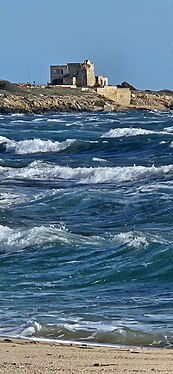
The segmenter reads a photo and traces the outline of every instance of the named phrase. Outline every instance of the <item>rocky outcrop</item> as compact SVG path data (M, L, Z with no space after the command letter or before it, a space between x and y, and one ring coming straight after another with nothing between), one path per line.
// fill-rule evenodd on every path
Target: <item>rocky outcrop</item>
M56 111L85 111L92 112L105 111L107 112L134 109L142 109L173 110L173 92L171 91L167 92L166 90L157 92L145 91L140 91L128 84L128 89L130 93L130 99L128 104L122 101L120 94L120 99L117 103L116 101L105 97L93 90L84 91L77 89L71 89L56 87L28 87L22 88L16 85L6 81L0 81L0 113L40 113Z
M7 95L5 94L0 94L0 113L13 113L17 112L22 113L41 113L51 111L92 111L109 111L116 110L116 105L109 100L105 100L101 98L97 95L93 95L93 97L77 97L75 95L59 97L59 96L54 97L48 96L34 96L24 97L14 94Z
M131 100L130 107L132 108L145 109L154 110L152 109L163 110L171 110L173 106L173 95L168 95L164 93L150 92L138 91L134 91L136 92L131 93Z
M119 88L128 88L132 91L136 91L136 88L129 83L125 81L123 82L119 85L116 86Z

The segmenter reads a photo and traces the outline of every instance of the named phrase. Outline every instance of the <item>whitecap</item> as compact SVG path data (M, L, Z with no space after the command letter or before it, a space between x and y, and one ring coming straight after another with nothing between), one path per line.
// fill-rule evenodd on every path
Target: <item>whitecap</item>
M173 126L169 127L165 127L164 130L166 132L172 133L173 131Z
M73 143L75 142L75 139L68 139L62 142L56 141L54 142L50 140L43 140L38 138L32 139L28 139L20 141L11 140L4 137L0 137L0 142L2 143L6 143L6 151L12 151L16 153L17 154L26 154L39 153L54 152L58 152L63 150L67 148Z
M144 233L138 232L128 231L130 232L122 232L115 235L112 240L114 240L117 242L121 243L122 245L126 245L129 247L133 247L137 249L140 249L141 247L146 248L148 247L150 243L167 244L173 243L172 242L172 238L165 238L162 236L158 234L152 233L147 233L147 235L142 234ZM167 250L165 248L161 250L163 251Z
M53 119L47 119L47 122L53 122L58 123L63 122L64 124L65 120L66 119L51 118Z
M11 120L10 123L26 123L26 121L25 120L21 120L17 119L15 120Z
M66 243L70 243L70 237L68 238L67 230L63 227L57 228L53 227L39 226L28 229L29 228L23 229L14 229L7 226L0 225L0 248L1 252L8 252L22 250L35 246L39 246L56 242Z
M26 115L23 113L13 113L9 115L11 116L9 117L22 117Z
M140 233L136 233L131 231L129 232L125 232L119 233L114 236L114 240L118 241L122 244L126 244L130 247L140 248L141 246L146 248L149 244L149 242L146 237L142 234Z
M61 166L52 164L48 164L41 161L34 161L25 168L21 168L15 169L4 167L0 167L1 173L2 176L7 178L40 179L48 180L52 179L71 180L80 183L92 184L113 182L111 183L118 183L130 181L137 181L150 178L162 178L167 175L171 176L173 173L173 165L168 165L157 167L154 166L150 167L140 166L114 167L82 167L72 168L68 166Z
M41 331L42 327L42 325L35 321L29 321L28 324L28 326L24 328L20 334L18 335L21 336L30 337L37 333L37 332Z
M108 160L96 157L94 157L93 156L92 161L97 162L110 162Z
M128 127L130 128L120 128L112 129L101 136L103 138L107 137L108 138L114 138L131 136L144 135L148 135L157 134L157 132L149 130L147 130L140 128L132 128Z
M40 247L53 245L56 243L75 246L83 245L88 246L92 245L97 247L102 239L103 238L97 237L86 237L82 235L72 233L67 229L65 224L61 223L58 227L53 225L47 226L42 225L29 228L13 228L6 226L0 225L0 253L6 253L16 251L21 251L28 250L35 246L40 248Z
M141 128L137 128L127 127L129 128L123 127L125 128L118 128L112 129L101 136L101 138L113 138L126 137L144 135L173 135L173 128L169 127L170 128L164 128L164 130L162 131L154 131L146 129Z

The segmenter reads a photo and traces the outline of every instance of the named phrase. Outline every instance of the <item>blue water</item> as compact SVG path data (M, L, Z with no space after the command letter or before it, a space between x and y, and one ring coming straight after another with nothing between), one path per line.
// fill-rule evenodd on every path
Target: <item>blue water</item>
M173 139L173 112L132 111L117 113L59 113L40 115L0 115L0 128L0 336L7 336L101 344L149 346L173 346Z

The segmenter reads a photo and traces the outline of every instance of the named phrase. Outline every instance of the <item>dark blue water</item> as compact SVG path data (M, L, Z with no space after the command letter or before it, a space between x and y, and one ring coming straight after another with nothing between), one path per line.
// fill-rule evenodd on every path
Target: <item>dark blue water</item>
M173 342L173 136L173 112L132 111L119 113L67 114L63 113L40 115L0 115L0 296L0 335L10 336L101 344L151 346L172 346Z

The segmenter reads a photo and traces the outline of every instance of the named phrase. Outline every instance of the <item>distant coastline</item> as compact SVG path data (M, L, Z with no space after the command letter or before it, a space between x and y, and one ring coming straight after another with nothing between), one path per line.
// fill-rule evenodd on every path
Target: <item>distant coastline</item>
M99 112L103 111L107 112L133 109L164 110L173 110L173 92L171 91L165 90L157 92L147 91L141 91L126 83L126 88L129 87L131 96L130 104L126 106L121 105L121 100L118 106L115 101L106 98L92 89L83 90L78 88L73 88L53 86L25 86L21 87L16 84L13 84L7 81L0 81L0 113L41 113L57 111L78 111ZM118 87L124 87L123 84Z

